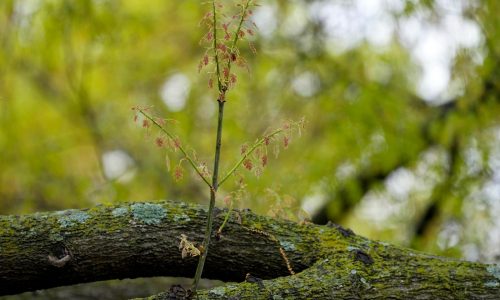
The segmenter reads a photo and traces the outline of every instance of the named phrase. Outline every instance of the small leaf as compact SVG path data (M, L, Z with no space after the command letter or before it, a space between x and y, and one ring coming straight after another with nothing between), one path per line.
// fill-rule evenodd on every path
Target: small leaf
M171 167L170 159L168 153L166 153L165 158L165 164L168 172L170 172L171 168Z
M231 202L232 202L232 198L230 194L228 195L226 195L223 200L223 202L224 202L226 206L230 206Z
M268 159L267 155L265 154L261 157L261 161L262 167L265 167L267 165Z
M278 157L280 152L280 148L278 143L276 143L273 148L273 153L276 159Z
M254 172L255 176L259 178L262 174L262 168L258 166L254 168Z
M248 148L248 145L247 144L243 144L241 147L240 151L241 155L244 155L246 152Z
M179 165L178 164L175 168L174 173L174 178L176 181L180 181L183 177L183 170L181 166Z

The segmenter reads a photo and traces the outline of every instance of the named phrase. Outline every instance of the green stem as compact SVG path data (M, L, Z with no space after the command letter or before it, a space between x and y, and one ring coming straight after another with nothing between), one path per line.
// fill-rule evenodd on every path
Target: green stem
M241 165L245 160L249 156L260 146L267 140L265 139L269 139L276 135L280 133L285 129L281 128L276 130L270 134L265 136L257 141L241 158L230 170L219 182L219 186L223 184Z
M196 165L192 158L188 155L187 151L179 144L177 146L181 152L184 156L184 157L190 164L196 172L207 185L211 188L212 188L212 186L209 182L203 175L201 171ZM142 115L148 119L164 133L172 140L175 140L175 137L169 132L160 124L149 115L142 110L143 109L138 109L138 110Z
M228 221L230 216L232 212L233 206L234 201L231 201L230 206L222 224L221 225L216 233L220 235L227 222Z
M203 251L201 255L197 266L192 289L195 294L199 283L201 278L208 251L213 224L215 203L217 190L219 185L218 180L218 174L220 155L224 104L225 102L225 94L227 90L228 80L226 77L223 85L220 78L220 64L218 56L217 43L217 22L215 0L212 1L213 19L213 31L214 39L213 43L218 85L219 92L218 103L219 108L218 115L218 119L214 165L212 180L212 184L210 186L210 199L207 224L206 226L204 240L202 246ZM248 8L251 0L248 0L242 12L241 18L235 35L231 49L233 51L239 36L238 34L240 30L245 17L246 11ZM231 64L229 58L227 67L230 71Z
M219 100L218 103L219 108L218 113L218 118L217 131L213 173L211 189L210 190L210 201L209 205L207 225L206 226L204 240L202 246L203 251L200 257L196 271L193 284L193 292L196 292L201 277L208 252L210 241L213 224L214 214L214 210L217 188L218 190L218 173L220 157L222 132L223 116L224 105L225 101ZM220 97L218 98L222 99L225 97Z
M222 84L220 78L220 69L218 56L217 41L217 27L216 10L215 1L216 0L212 1L213 22L213 40L214 56L216 67L216 73L218 86L218 90L222 92Z

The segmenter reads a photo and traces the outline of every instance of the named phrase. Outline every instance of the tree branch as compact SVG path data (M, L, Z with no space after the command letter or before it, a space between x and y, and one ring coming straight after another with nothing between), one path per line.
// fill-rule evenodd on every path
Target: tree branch
M311 298L318 299L370 297L403 299L416 298L467 298L496 299L500 293L500 266L460 261L432 256L366 239L336 225L322 226L307 224L303 225L256 215L247 210L239 212L242 221L230 219L220 240L214 240L205 266L204 277L236 282L244 281L248 272L255 279L248 282L231 284L197 293L201 299L215 299L235 297L239 299L268 299ZM204 207L175 202L123 204L115 206L98 206L92 209L41 213L22 216L0 216L0 295L10 294L65 285L109 279L160 276L192 277L195 270L197 258L182 259L178 247L180 234L186 234L191 242L202 242L207 213ZM269 238L269 234L276 237L298 275L290 276L276 242ZM223 214L217 214L216 223L223 222ZM167 299L168 293L158 295L154 299Z

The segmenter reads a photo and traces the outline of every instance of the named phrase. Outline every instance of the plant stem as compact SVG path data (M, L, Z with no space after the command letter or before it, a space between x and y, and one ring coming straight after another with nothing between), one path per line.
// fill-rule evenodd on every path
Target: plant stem
M210 200L208 213L208 217L202 249L203 250L198 263L192 288L194 294L196 291L201 277L208 252L213 224L216 195L219 183L218 182L218 174L220 155L223 118L223 113L226 93L228 86L229 75L226 77L223 85L220 77L220 63L218 55L217 42L217 14L215 0L212 1L213 21L213 36L214 34L213 46L219 92L218 99L218 119L217 128L216 143L212 181L210 188ZM246 12L250 4L251 0L248 0L241 13L241 17L234 38L231 48L233 52L239 38L239 32L244 21ZM231 61L229 58L227 63L228 75L231 67Z
M216 68L216 75L217 79L218 89L220 92L222 89L222 85L220 77L220 71L217 42L217 18L215 1L216 0L212 1L213 25L213 42L214 56Z
M230 206L226 215L223 222L217 231L217 235L220 235L227 222L228 221L232 211L233 207L234 201L231 201Z
M209 205L207 225L206 226L204 240L202 246L202 253L198 262L192 289L194 293L196 292L203 270L209 247L212 229L213 225L214 213L214 209L216 197L218 186L218 173L220 156L221 144L222 130L223 118L224 102L225 104L223 93L223 91L219 97L218 104L219 108L218 112L218 116L217 131L213 173L211 189L210 190L210 201Z

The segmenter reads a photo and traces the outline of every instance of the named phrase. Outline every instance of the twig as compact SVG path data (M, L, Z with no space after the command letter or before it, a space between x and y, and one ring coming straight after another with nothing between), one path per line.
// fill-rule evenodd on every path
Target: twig
M281 128L276 130L270 134L265 136L257 141L241 158L219 182L219 186L220 186L236 171L247 158L249 156L260 146L267 140L282 132L285 129Z
M187 151L179 144L180 145L176 145L184 156L184 157L190 164L196 172L207 185L211 188L212 188L212 186L209 182L203 175L201 171L196 165L192 158L188 155ZM160 124L153 118L143 110L139 108L140 109L137 109L142 115L148 119L164 133L172 140L175 140L175 137L169 132Z

